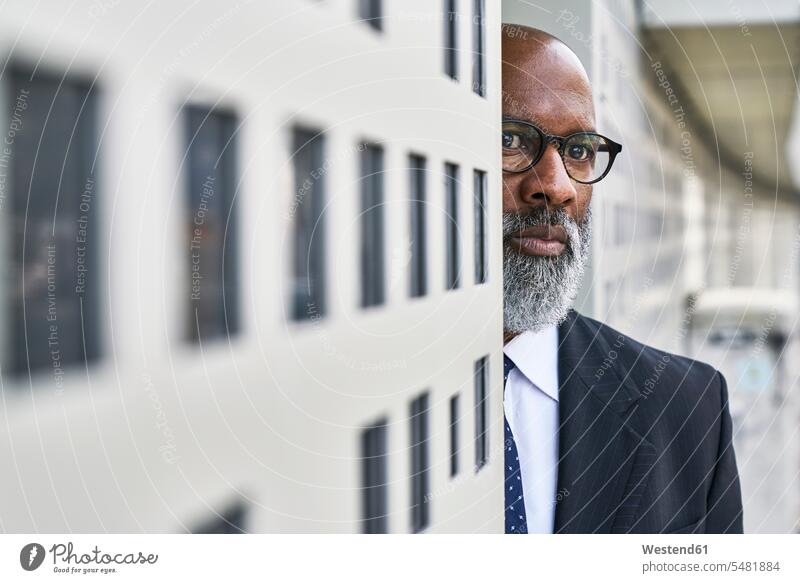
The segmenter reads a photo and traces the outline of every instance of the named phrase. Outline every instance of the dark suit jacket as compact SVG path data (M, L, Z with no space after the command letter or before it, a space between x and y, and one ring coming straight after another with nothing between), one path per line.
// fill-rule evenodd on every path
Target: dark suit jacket
M646 346L598 322L572 311L559 328L559 448L558 491L554 530L558 533L718 533L742 532L742 511L740 487L733 447L726 383L722 375L711 366Z

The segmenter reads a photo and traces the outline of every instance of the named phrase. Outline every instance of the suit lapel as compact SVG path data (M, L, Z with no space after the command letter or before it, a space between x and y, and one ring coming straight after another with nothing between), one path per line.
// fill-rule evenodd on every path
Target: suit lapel
M580 315L572 311L559 328L559 443L558 498L555 516L555 532L571 533L586 532L627 532L635 521L640 499L656 455L654 447L630 426L629 419L635 414L641 394L625 370L620 358L621 346L615 347L603 333L592 329Z

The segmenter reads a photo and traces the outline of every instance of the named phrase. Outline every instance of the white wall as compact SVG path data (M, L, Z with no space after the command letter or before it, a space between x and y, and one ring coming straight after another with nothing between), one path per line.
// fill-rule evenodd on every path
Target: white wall
M443 75L441 6L422 0L390 3L382 35L354 20L357 2L256 2L143 5L110 1L6 3L0 25L0 55L36 62L58 71L84 71L97 78L100 91L102 139L101 178L97 196L109 242L102 251L105 344L103 358L87 372L69 369L64 394L57 396L47 375L33 379L33 391L4 380L2 408L4 436L0 441L0 528L5 531L182 531L206 522L235 498L244 499L250 509L248 530L291 532L356 532L360 530L360 430L381 415L389 416L390 530L409 533L409 402L423 389L431 390L431 531L500 531L502 524L501 321L500 231L491 229L489 283L473 285L473 233L472 168L489 171L489 223L499 225L499 4L487 2L487 98L470 91L470 15L459 21L462 81L457 84ZM181 341L189 272L184 263L181 104L230 105L239 115L240 218L243 330L235 339L197 347ZM296 121L324 128L331 163L328 178L327 244L329 314L318 324L294 324L285 322L290 220L285 219L294 195L288 156L289 130ZM395 277L384 308L363 310L357 306L358 191L353 147L364 138L385 144L388 272ZM429 156L429 296L416 300L408 299L408 215L406 155L411 151ZM444 291L444 195L441 168L445 159L461 164L462 285L458 291ZM475 359L491 354L491 461L477 476L473 469L473 372ZM461 391L461 474L449 479L448 399ZM175 458L167 461L159 450L169 441Z

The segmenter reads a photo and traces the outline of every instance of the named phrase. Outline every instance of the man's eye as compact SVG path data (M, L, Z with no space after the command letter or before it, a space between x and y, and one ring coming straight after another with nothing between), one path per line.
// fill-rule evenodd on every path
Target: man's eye
M567 155L573 160L578 161L588 161L594 158L594 150L588 146L579 144L569 146L567 151Z
M516 149L520 148L524 146L523 142L518 134L514 134L509 132L503 132L503 148L512 149Z

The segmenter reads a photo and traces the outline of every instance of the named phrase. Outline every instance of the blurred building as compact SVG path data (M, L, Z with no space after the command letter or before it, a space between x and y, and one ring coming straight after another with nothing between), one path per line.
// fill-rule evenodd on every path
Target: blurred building
M96 532L500 532L502 528L501 274L499 142L501 21L541 27L567 42L585 63L596 92L599 130L626 146L609 176L595 187L593 262L576 308L645 342L714 363L728 378L748 532L797 531L800 514L797 375L798 206L797 3L773 0L757 6L731 0L502 1L464 0L316 0L144 5L108 0L13 2L4 5L0 22L0 200L3 324L0 328L0 468L0 531Z
M2 7L0 46L3 121L0 178L3 325L0 329L2 437L0 441L0 530L60 532L398 532L451 531L498 532L502 529L501 245L499 225L500 5L479 0L381 2L376 0L163 3L158 6L108 0L84 0L69 4L49 0L35 4L15 0Z
M800 178L797 153L800 132L796 70L800 13L797 2L781 0L753 3L730 0L683 0L543 1L503 0L503 21L542 28L566 42L583 60L595 88L598 130L625 145L612 173L594 188L594 244L591 270L577 308L646 343L713 363L725 374L730 391L735 443L742 482L746 532L793 532L800 528L800 410L798 406L797 329Z

